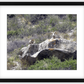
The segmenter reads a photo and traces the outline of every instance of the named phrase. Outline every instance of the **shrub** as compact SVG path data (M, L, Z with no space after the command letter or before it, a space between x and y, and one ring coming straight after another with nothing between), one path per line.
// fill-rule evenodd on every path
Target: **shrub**
M56 25L57 23L58 25L59 20L57 16L51 16L50 19L50 23L52 26L52 27Z
M7 53L9 53L15 49L17 49L23 46L27 46L25 45L29 43L26 41L20 41L14 40L16 41L12 41L8 43L7 48Z
M64 34L64 38L67 39L69 38L69 35L68 34Z
M29 21L33 24L34 24L38 23L38 21L42 20L46 18L47 18L47 14L25 14L24 16L27 20L28 18L28 22Z
M13 69L11 68L17 66L17 64L15 62L21 63L21 61L18 56L18 51L19 53L20 49L21 48L16 49L8 54L11 56L7 59L7 68L8 70Z
M62 32L70 31L71 30L75 28L73 27L71 22L65 22L61 24L58 24L56 25L57 31Z
M77 18L76 15L77 14L69 14L68 16L71 22L72 21L77 21L77 19L75 18Z
M14 61L14 57L10 57L8 60L8 62L13 62Z
M16 31L8 31L7 34L7 36L12 35L17 35L19 33Z
M70 59L71 60L66 60L63 62L61 62L61 60L54 56L52 56L52 57L44 59L45 60L36 61L36 63L35 64L30 66L29 68L28 66L28 70L76 70L77 66L76 62L77 64L76 60Z
M57 31L57 29L58 28L55 27L51 28L52 33L53 31Z

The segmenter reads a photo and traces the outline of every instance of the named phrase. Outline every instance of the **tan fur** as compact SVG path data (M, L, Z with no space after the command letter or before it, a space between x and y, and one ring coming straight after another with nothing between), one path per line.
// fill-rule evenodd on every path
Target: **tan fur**
M53 39L58 38L60 38L59 32L55 31L56 32L51 32L52 36Z
M34 44L35 42L34 38L33 40L32 38L30 41L29 39L29 44Z
M55 39L55 32L51 32L52 34L52 38Z

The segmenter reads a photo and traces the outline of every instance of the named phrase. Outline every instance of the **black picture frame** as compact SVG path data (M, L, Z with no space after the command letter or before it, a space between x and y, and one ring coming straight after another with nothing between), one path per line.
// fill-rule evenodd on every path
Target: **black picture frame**
M84 2L0 2L0 6L41 6L39 5L44 6L54 6L52 5L57 6L84 6ZM33 79L23 79L25 78L21 79L13 79L9 78L11 79L6 79L0 78L0 82L84 82L84 78L80 79L81 78L77 79L70 79L68 78L64 79L66 78L62 79L64 78L60 79L51 79L53 78L49 79L38 79L40 78L36 79L35 78Z

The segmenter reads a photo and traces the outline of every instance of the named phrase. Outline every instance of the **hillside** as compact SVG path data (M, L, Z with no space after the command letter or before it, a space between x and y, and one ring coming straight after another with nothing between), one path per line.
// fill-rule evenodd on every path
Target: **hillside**
M11 14L9 15L8 13L7 18L7 69L9 70L14 68L11 67L16 67L16 69L28 69L28 65L22 65L22 63L18 56L18 54L21 48L26 46L30 43L29 42L30 39L34 39L36 43L37 44L38 44L46 40L46 39L50 39L52 35L51 32L57 32L57 35L61 36L60 37L60 38L72 41L75 41L76 43L77 37L77 25L76 27L77 20L77 16L75 14L73 15L68 14L70 15L63 14L65 15L49 14L29 14L31 15L27 14L22 14L24 15L18 14ZM18 68L17 67L18 64Z

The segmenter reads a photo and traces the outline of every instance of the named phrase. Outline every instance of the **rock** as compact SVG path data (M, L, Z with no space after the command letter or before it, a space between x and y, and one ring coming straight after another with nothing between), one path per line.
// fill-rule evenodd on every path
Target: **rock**
M26 47L24 47L20 50L19 55L20 58L25 58L23 57L27 56L25 57L30 56L36 53L37 52L38 52L39 47L38 49L39 45L37 44L30 44Z
M60 61L65 61L63 60L68 59L73 56L75 57L75 52L73 53L69 52L66 50L59 49L55 49L51 48L53 49L49 48L47 49L46 49L42 51L38 54L38 59L40 60L45 58L49 58L49 57L54 55L54 56L59 57L57 58L62 60Z
M37 59L40 60L44 58L46 58L50 56L54 56L53 55L59 58L60 59L62 60L60 61L64 61L66 59L70 59L68 58L73 57L73 59L76 59L77 48L76 50L77 46L76 42L68 41L70 40L61 39L55 38L57 39L48 39L39 44L30 44L26 47L23 47L20 52L21 52L20 55L19 55L22 61L24 60L30 64L33 64Z
M19 54L19 58L21 59L24 52L26 51L27 47L23 47L18 54Z

